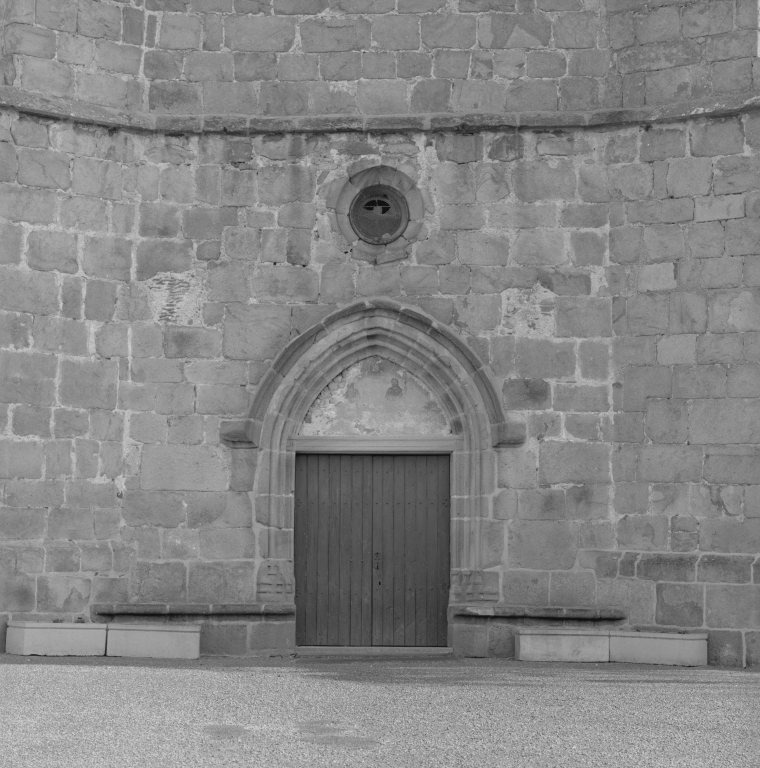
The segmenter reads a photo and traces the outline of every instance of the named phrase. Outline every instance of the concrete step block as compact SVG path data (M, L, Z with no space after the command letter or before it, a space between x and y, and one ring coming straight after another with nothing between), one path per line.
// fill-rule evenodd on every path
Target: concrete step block
M10 620L8 624L6 640L6 652L10 654L50 656L105 656L107 628L105 624L83 624Z
M610 634L610 661L649 664L657 664L687 666L700 666L707 665L707 633L682 634L612 630Z
M609 638L609 630L559 629L546 629L538 627L515 629L515 658L522 661L567 662L606 662L610 661Z
M200 636L201 626L197 624L114 624L109 625L106 656L198 659L200 654Z

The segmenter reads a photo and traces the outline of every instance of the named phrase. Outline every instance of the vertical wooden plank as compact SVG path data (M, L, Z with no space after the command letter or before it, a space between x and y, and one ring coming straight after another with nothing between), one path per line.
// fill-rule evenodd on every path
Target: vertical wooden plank
M316 645L328 645L328 637L329 596L328 591L329 565L329 456L319 454L317 458L317 480L318 496L317 505L318 509L317 520L317 568L316 633Z
M438 544L438 466L437 457L431 456L427 459L426 474L427 495L426 512L426 531L427 547L425 564L427 601L427 634L425 644L429 646L436 646L436 621L438 610L438 554L437 550Z
M435 645L445 646L447 642L447 615L450 579L450 456L438 456L438 463L439 468L438 475L439 486L438 495L438 540L437 544L438 554L438 593L437 632Z
M393 578L393 626L392 645L399 646L404 646L405 610L405 541L405 476L406 456L399 455L394 457L394 499L393 522L393 566L392 570Z
M417 562L419 542L416 535L417 465L418 456L410 455L404 457L405 488L404 501L404 530L405 554L403 567L404 575L405 609L403 642L405 646L414 646L416 642L415 588L417 573Z
M425 646L427 642L427 627L428 623L427 608L427 552L429 544L427 537L426 522L427 488L427 463L429 457L417 455L415 467L415 486L416 490L415 507L415 523L413 536L415 540L415 638L414 645Z
M352 479L351 466L355 456L347 455L340 455L339 472L340 494L339 541L338 563L339 569L339 615L338 644L342 646L350 646L351 612L351 575L353 554L352 549L352 502L351 483Z
M308 479L308 456L301 454L296 454L296 465L295 506L293 521L294 545L293 549L294 567L294 574L296 585L296 645L309 645L308 638L307 618L309 609L307 588L308 584L307 571L310 552L308 532L309 512Z
M317 645L318 559L319 501L319 467L317 455L311 454L304 457L306 461L307 486L306 523L306 548L305 581L304 587L306 610L305 623L306 627L304 645Z
M307 517L306 513L307 503L307 460L305 455L296 455L295 466L294 517L294 571L296 615L296 645L306 645L306 604L305 600L307 543Z
M393 573L394 559L393 518L395 494L395 469L393 456L385 456L384 461L383 484L383 537L381 553L383 587L382 594L382 629L383 645L389 646L393 644Z
M362 547L363 523L363 506L362 487L363 455L351 456L349 483L350 499L351 532L350 551L350 617L349 644L353 646L361 645L362 615Z
M339 645L340 599L340 459L340 455L335 454L329 456L329 476L330 480L329 499L329 545L328 566L329 570L328 585L329 604L328 625L328 645Z
M361 630L360 645L372 646L372 609L373 573L373 457L365 454L362 458L361 491L362 515L361 562Z
M373 456L373 496L372 523L373 527L372 558L373 579L372 598L372 645L383 645L383 581L382 556L385 509L385 480L387 457L383 456Z

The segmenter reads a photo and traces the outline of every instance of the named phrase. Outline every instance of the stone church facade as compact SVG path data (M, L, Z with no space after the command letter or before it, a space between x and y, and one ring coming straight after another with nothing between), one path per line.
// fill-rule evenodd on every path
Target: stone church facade
M299 456L448 456L449 479L434 538L404 534L438 554L440 643L468 656L512 656L514 627L538 623L708 633L710 663L739 666L760 664L760 67L756 0L0 0L3 31L0 136L0 631L8 619L201 622L203 654L293 653L304 601L322 599L343 627L343 539L326 532L327 575L305 566L311 531ZM364 193L373 216L400 205L397 233L363 239L355 201ZM425 427L404 435L397 416L404 395L418 397ZM407 628L424 604L407 567L404 594ZM372 539L351 564L392 556ZM373 644L342 632L307 644ZM430 635L411 632L399 644L431 646ZM386 598L369 587L368 610ZM428 491L408 480L421 505Z

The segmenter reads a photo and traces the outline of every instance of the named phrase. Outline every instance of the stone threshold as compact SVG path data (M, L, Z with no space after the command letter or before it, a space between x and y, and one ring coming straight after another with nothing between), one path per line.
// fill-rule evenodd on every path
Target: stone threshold
M95 603L90 606L90 613L94 616L242 616L250 615L259 616L282 616L295 614L295 603L257 603L235 604L203 604L181 603L153 604L113 603Z
M402 657L406 656L423 657L433 656L437 657L451 655L454 649L448 647L362 646L300 646L295 648L295 655L314 657L320 656L367 657L375 656L392 657Z
M525 618L584 621L617 621L627 619L627 614L625 610L618 608L562 608L510 605L457 604L450 606L451 615L457 617L482 618Z
M357 115L311 115L288 117L269 117L242 115L186 115L156 114L139 111L125 112L69 98L40 96L13 86L0 86L0 106L15 109L25 114L108 127L173 134L201 133L218 133L237 135L356 132L360 133L449 131L466 132L525 128L549 130L642 124L683 120L704 117L722 117L734 115L760 108L760 96L754 91L658 106L580 111L481 113L463 114L438 113L371 116Z

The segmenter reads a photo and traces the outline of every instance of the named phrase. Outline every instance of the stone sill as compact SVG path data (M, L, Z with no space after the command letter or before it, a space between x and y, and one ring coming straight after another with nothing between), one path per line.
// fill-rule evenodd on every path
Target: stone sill
M0 106L37 116L126 129L173 134L200 133L222 133L236 135L250 135L280 133L388 132L409 131L417 132L438 131L474 132L479 130L584 128L674 121L703 117L725 117L760 108L760 94L754 91L681 103L635 108L608 109L591 111L524 112L455 114L447 113L364 116L360 115L323 115L284 117L271 117L236 115L173 115L138 112L128 113L73 99L36 95L12 86L0 86Z
M451 615L456 617L479 618L521 618L554 619L589 621L612 620L623 620L627 618L627 614L623 609L615 608L560 608L525 606L468 604L450 605Z
M249 615L264 616L295 615L295 604L289 603L208 604L185 604L181 603L159 604L104 603L95 603L90 606L90 613L94 616L192 616L245 616Z

